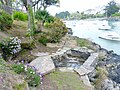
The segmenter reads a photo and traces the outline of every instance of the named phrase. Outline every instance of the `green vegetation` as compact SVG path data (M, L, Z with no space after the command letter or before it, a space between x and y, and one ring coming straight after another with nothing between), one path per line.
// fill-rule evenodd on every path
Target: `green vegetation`
M10 14L2 10L0 10L0 30L4 30L9 29L12 27L13 22L12 18Z
M89 90L87 86L86 88L85 86L81 80L77 78L79 78L79 77L76 73L64 72L56 71L53 73L51 73L46 76L46 77L50 79L53 84L54 82L54 86L57 86L58 90Z
M76 39L78 46L83 47L87 47L88 49L90 44L88 40L80 38L78 38Z
M113 0L109 2L105 9L105 16L106 14L108 18L109 17L113 14L114 14L119 11L120 8L119 8L114 0Z
M6 66L6 62L2 59L0 59L0 73L3 72L5 72L7 68Z
M64 19L68 19L70 17L70 13L67 11L64 12L56 13L55 17L56 16L58 18Z
M35 68L30 66L25 67L24 64L20 63L21 64L14 64L13 63L12 68L17 74L21 74L21 73L25 74L26 79L25 77L25 79L27 82L29 86L31 86L35 87L39 85L40 83L40 77L38 73L37 75Z
M13 64L12 67L14 71L18 74L25 72L25 68L23 64Z
M22 83L24 84L17 84L14 86L12 87L16 90L25 90L26 86L26 82Z
M49 14L46 10L40 10L38 9L35 14L35 18L40 21L41 20L42 21L42 25L44 25L45 22L49 23L54 22L54 17Z
M41 43L46 46L46 45L49 41L48 42L47 34L42 33L44 34L42 34L41 32L39 39L38 38L39 43Z
M28 21L28 28L27 35L31 37L32 36L34 35L36 30L34 20L34 15L33 10L30 2L28 5L28 15L29 13L28 18L29 18Z
M104 68L97 68L97 70L96 81L94 83L96 90L101 90L101 87L103 80L107 79L108 75L107 77L108 73L107 72Z
M67 27L65 25L61 20L56 18L54 22L52 23L46 24L45 26L48 30L49 28L48 35L49 42L54 43L59 42L61 38L65 35L66 35L67 31Z
M27 81L29 86L35 87L39 85L40 83L40 76L36 74L27 74L26 81Z
M19 37L11 37L7 39L6 39L1 42L0 43L0 47L3 53L3 57L6 61L7 57L9 57L10 55L14 55L19 52L20 52L21 48L21 40L17 38Z
M120 17L120 12L116 12L118 13L112 14L112 17Z
M27 21L28 19L28 15L25 13L16 11L13 13L13 17L15 21L16 20Z
M100 18L104 17L104 14L98 14L100 13L93 14L87 13L89 14L85 14L85 11L81 12L78 11L73 13L70 13L67 11L63 12L57 13L56 14L55 16L61 19L68 20L78 20L82 19L95 18ZM90 10L89 12L91 12Z

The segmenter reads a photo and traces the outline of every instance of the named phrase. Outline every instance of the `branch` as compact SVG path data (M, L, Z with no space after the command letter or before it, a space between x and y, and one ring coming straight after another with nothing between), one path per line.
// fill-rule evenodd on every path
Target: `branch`
M34 6L40 2L42 0L39 0L32 5L33 6Z

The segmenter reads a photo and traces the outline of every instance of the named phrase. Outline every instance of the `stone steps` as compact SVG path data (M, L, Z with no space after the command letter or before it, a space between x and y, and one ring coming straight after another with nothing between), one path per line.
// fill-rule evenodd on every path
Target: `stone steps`
M73 70L78 73L80 76L84 84L91 87L92 88L93 88L89 80L88 75L90 73L94 70L98 60L98 53L93 53L83 64L83 65L79 67L81 68L75 69ZM92 90L92 89L91 88L91 90Z

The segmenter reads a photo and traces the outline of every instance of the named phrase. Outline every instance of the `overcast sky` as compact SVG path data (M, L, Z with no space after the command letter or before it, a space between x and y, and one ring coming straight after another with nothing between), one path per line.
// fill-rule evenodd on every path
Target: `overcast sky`
M85 10L94 8L100 6L107 5L108 2L112 0L60 0L60 7L51 6L47 9L49 12L50 13L53 15L56 15L54 14L62 11L66 11L73 12L80 11L80 12ZM120 0L114 0L118 3L120 3Z

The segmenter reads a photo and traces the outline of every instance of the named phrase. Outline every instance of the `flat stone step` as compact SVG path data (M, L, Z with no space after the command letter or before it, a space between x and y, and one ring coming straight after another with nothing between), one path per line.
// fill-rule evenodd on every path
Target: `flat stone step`
M95 69L92 67L86 68L82 66L79 67L81 68L75 69L73 70L76 72L81 76L86 75L93 71Z
M92 67L90 66L95 67L98 60L98 55L100 54L97 53L93 53L83 64L84 67Z

